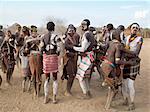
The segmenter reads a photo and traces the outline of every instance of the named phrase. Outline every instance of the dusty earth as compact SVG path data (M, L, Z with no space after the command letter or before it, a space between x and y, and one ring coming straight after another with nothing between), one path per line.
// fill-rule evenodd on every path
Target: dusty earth
M44 97L43 90L43 86L41 91L41 95L38 99L33 96L33 86L31 92L27 92L23 93L21 90L21 85L22 77L21 70L16 67L13 75L12 82L12 86L6 86L5 75L1 72L0 71L1 76L2 74L3 82L0 89L0 112L106 112L103 108L106 100L106 96L107 88L105 88L101 87L101 82L97 74L93 72L93 76L91 82L91 90L93 97L92 99L88 100L83 100L77 99L77 96L82 94L82 93L77 80L76 79L72 89L73 95L75 97L68 97L64 96L64 93L66 82L61 82L59 76L59 91L58 95L59 103L57 104L52 104L51 100L48 104L43 104L43 95ZM135 100L136 110L132 111L134 112L150 112L150 75L149 77L150 71L150 61L149 57L150 43L150 39L144 39L144 44L140 55L142 59L141 68L141 75L137 77L135 85L136 91L136 95ZM126 106L122 106L122 96L119 94L113 102L111 107L114 109L110 110L108 111L110 112L127 112L127 108ZM52 97L52 88L51 90L50 97ZM43 76L43 81L44 79L44 74Z

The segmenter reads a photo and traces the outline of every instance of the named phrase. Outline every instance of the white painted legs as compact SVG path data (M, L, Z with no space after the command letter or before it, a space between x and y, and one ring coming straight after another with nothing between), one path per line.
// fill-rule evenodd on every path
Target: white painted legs
M79 80L79 83L83 93L84 94L83 99L88 99L92 97L91 93L90 92L90 80L87 78L86 78L82 80Z
M46 79L44 85L44 91L45 97L48 97L49 93L50 86L49 81L50 80Z
M134 110L135 109L134 104L135 91L134 84L134 80L127 78L128 79L123 79L122 88L122 92L125 102L123 103L127 105L129 102L129 110Z
M83 93L84 94L88 93L87 92L86 84L85 80L79 80L79 83Z
M48 99L50 88L50 83L49 79L46 79L44 85L44 91L45 97L44 102L45 104L48 103L49 97ZM56 79L54 82L53 80L53 103L56 103L56 97L58 89L58 83Z
M54 82L53 80L53 95L57 95L58 87L58 83L56 79Z
M134 80L129 79L128 83L129 93L130 99L132 104L134 102L135 92L134 84Z

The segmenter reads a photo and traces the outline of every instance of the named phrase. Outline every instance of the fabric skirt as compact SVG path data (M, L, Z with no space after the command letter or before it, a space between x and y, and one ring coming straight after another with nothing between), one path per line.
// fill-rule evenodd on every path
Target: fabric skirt
M131 65L133 66L127 65L129 66L124 66L123 71L123 77L124 79L129 78L133 80L135 80L137 75L140 74L140 63L135 64L137 65Z
M31 73L29 65L29 57L27 56L21 56L21 60L22 68L22 72L24 76L30 76L31 74Z
M92 50L91 52L88 52L87 51L86 56L82 56L78 66L77 75L76 73L76 78L80 80L84 80L83 79L85 76L86 71L89 69L94 60L94 53ZM87 75L87 74L86 73L86 75ZM89 75L90 75L90 74L89 73Z
M58 72L58 56L55 54L51 55L43 54L43 72L45 73L49 73Z

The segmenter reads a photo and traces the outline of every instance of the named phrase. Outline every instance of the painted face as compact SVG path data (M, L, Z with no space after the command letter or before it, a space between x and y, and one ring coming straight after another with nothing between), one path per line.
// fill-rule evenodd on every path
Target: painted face
M86 21L82 21L81 26L83 31L87 30L88 26L87 27L87 22Z
M11 37L11 32L7 32L7 36L10 37Z
M76 31L72 28L69 28L68 30L68 34L71 36L73 36L75 32Z
M137 34L137 33L139 30L139 26L137 24L133 24L131 27L131 33L133 34Z
M32 31L31 36L35 38L36 36L37 38L37 32L33 32Z
M21 34L20 34L23 39L25 36L25 32L21 31Z
M20 32L21 31L21 27L17 27L17 31Z

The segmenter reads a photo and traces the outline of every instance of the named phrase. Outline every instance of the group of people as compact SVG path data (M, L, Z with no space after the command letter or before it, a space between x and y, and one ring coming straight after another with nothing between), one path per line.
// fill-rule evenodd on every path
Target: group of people
M75 78L77 78L83 93L81 97L83 99L89 99L93 97L90 90L90 81L96 62L96 66L99 70L100 67L100 73L103 78L103 86L107 85L109 89L106 103L105 108L109 110L112 99L117 92L120 85L121 87L124 100L124 104L128 105L130 110L135 109L134 102L135 93L134 82L136 77L139 73L140 67L140 61L139 54L142 46L143 40L142 36L137 35L140 29L139 23L134 23L130 25L130 35L126 36L124 33L125 28L122 24L115 29L112 24L109 24L102 29L102 39L99 43L96 38L96 30L94 27L90 27L91 24L89 19L85 19L81 22L82 36L80 36L76 31L74 24L69 24L63 39L53 31L55 31L55 24L52 22L48 22L46 27L49 33L42 35L38 35L36 26L32 25L30 29L28 27L24 26L17 25L17 30L15 34L12 34L11 31L7 31L6 35L1 32L0 33L1 38L3 38L3 42L1 42L1 49L2 54L1 59L1 67L3 72L6 73L6 80L8 84L10 84L10 80L13 73L16 62L17 61L21 62L22 68L23 80L22 84L22 88L25 93L26 89L26 83L28 82L27 90L30 91L31 82L34 82L35 91L35 95L39 95L40 90L42 81L41 76L44 72L46 78L44 84L44 102L45 104L49 102L50 77L52 77L53 83L53 104L57 103L58 82L57 78L58 70L58 64L59 60L58 56L63 52L63 57L62 55L63 63L63 73L61 77L62 80L67 80L65 95L68 96L72 96L71 89ZM98 57L101 50L104 52L103 56ZM97 63L97 58L101 60L101 63Z

